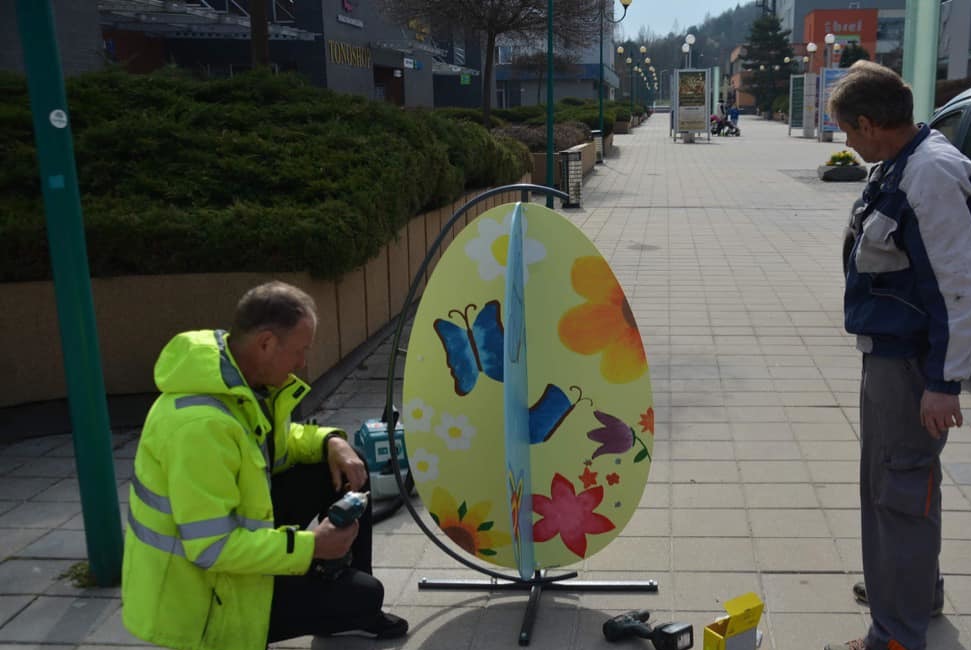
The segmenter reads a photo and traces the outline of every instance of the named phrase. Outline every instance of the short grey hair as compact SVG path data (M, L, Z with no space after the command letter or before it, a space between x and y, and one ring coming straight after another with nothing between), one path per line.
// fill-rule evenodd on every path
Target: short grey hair
M242 336L259 330L271 330L282 335L293 329L301 319L309 318L316 323L316 304L311 296L295 286L279 281L272 281L257 286L247 291L238 302L231 331L235 336Z
M913 124L913 97L910 87L891 69L870 61L860 60L853 64L846 75L836 83L828 101L828 110L833 117L848 124L854 129L859 128L859 118L864 115L877 126L886 128L905 127Z

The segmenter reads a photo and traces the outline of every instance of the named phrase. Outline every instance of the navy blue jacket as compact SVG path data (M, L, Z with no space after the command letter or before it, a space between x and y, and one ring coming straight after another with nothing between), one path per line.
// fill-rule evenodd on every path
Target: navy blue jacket
M858 335L858 349L879 356L922 359L927 389L937 392L959 394L961 381L971 376L971 162L942 135L923 125L910 143L894 158L873 168L863 198L864 205L856 213L857 233L847 272L844 305L846 331Z

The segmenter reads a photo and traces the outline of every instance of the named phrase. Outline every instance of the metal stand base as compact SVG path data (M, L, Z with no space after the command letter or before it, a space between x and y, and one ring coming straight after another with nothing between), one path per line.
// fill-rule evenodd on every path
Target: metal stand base
M532 580L514 581L450 579L432 580L421 578L418 585L419 590L446 590L529 591L529 598L526 606L518 640L519 646L528 646L542 593L544 589L552 591L611 592L633 592L654 593L658 592L658 584L655 580L618 582L570 580L577 576L576 572L571 572L552 579L546 578L545 571L537 571Z

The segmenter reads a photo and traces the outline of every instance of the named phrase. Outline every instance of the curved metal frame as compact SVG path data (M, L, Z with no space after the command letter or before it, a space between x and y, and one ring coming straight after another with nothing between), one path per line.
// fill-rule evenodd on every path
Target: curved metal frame
M492 189L477 195L456 211L442 229L427 253L410 287L399 315L393 338L388 371L386 400L384 410L384 421L389 424L387 428L392 469L404 504L418 526L429 539L454 560L478 572L489 576L494 580L505 580L524 585L543 585L568 579L578 576L575 571L551 577L541 576L539 571L532 579L524 579L517 575L507 575L475 563L451 549L427 526L409 499L398 461L395 434L396 423L393 406L395 374L401 335L416 293L432 257L440 247L445 235L469 209L486 199L499 194L517 191L522 192L523 202L528 201L529 193L539 193L569 201L569 195L553 188L531 184L513 184Z

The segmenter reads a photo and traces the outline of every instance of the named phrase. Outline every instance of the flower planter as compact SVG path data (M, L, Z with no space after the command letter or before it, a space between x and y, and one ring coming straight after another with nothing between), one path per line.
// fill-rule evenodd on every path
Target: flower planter
M844 165L838 166L822 165L817 168L817 172L820 179L824 181L839 182L851 182L864 180L867 176L867 171L865 167L861 165Z

